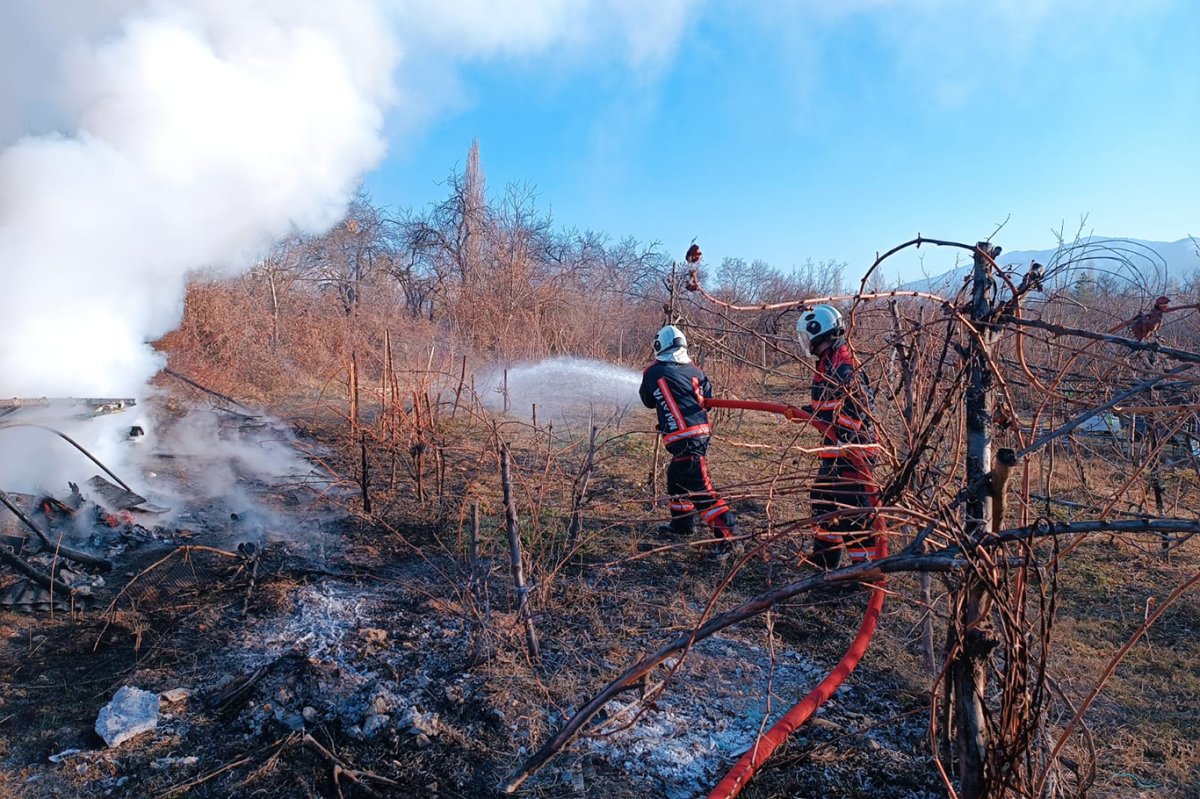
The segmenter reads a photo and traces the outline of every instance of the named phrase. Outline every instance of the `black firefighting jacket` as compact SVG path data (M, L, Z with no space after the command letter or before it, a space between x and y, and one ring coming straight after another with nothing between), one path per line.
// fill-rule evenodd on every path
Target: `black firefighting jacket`
M803 408L830 426L824 437L824 445L819 453L822 458L838 458L843 456L845 445L850 444L863 455L871 456L878 447L872 420L873 412L873 398L867 375L860 369L846 341L838 339L819 357L811 391L811 403Z
M704 372L691 363L656 361L644 371L639 393L645 407L657 409L658 428L663 436L663 442L670 454L679 455L706 452L711 431L708 416L702 401L712 396L711 386Z

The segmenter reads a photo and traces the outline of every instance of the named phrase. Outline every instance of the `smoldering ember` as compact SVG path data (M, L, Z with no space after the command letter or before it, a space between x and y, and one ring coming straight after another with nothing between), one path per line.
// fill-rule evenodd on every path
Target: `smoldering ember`
M974 263L968 278L936 288L845 291L837 274L772 275L772 293L745 295L707 279L698 246L681 259L614 247L605 258L531 271L515 305L483 301L517 265L493 258L422 304L398 318L393 303L406 289L381 270L350 293L291 275L277 309L258 302L259 289L282 277L268 270L190 285L183 324L155 345L170 361L139 398L24 398L0 402L0 435L5 435L2 610L4 691L0 704L5 795L24 796L712 796L1187 796L1196 780L1195 635L1197 428L1193 368L1200 360L1195 295L1180 287L1162 303L1130 282L1096 290L1079 278L1098 259L1126 258L1130 276L1143 275L1154 254L1108 242L1068 245L1045 262L1007 262L998 246L917 239L904 244L962 249ZM563 329L535 299L546 281L584 278L625 283L600 297L584 357L538 357L542 334ZM280 249L275 263L306 264L304 253L387 247L377 219ZM827 367L804 351L852 344L844 395L812 380ZM522 226L482 215L477 222L497 254L530 237ZM474 319L471 342L427 343L439 316ZM416 247L439 222L422 218L405 246ZM703 480L692 486L683 467L702 455ZM650 349L660 371L637 372ZM676 395L671 379L702 375Z

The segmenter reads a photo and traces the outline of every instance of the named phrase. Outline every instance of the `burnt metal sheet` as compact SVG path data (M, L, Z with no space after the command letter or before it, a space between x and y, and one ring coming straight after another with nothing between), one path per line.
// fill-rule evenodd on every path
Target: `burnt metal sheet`
M168 513L173 509L169 507L158 506L148 502L129 509L132 513L152 515L162 515Z
M43 408L48 406L51 401L45 398L33 399L11 398L13 399L0 399L0 419L14 415L23 409L32 407L37 408Z
M99 503L109 510L118 511L130 510L147 502L146 498L117 486L98 474L87 480L87 484L98 497Z
M23 536L29 531L19 518L0 505L0 535ZM3 492L11 502L27 516L35 514L37 506L37 497L32 495L13 492Z
M53 604L54 610L65 611L93 607L97 601L90 595L91 590L103 585L103 579L72 569L69 565L58 563L55 569L55 577L76 591L74 598L65 596L60 592L54 593L26 579L19 579L0 590L0 606L26 612L48 611Z

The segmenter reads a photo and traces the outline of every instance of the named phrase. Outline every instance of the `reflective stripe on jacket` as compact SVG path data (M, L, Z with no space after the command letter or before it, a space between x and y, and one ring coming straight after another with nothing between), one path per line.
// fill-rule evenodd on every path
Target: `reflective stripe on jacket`
M860 450L866 455L873 455L878 446L872 421L873 399L867 376L859 367L845 340L837 340L819 357L811 391L811 401L808 407L815 417L829 426L824 438L820 457L837 458L843 454L843 447Z
M702 404L704 399L712 396L711 386L703 371L690 363L656 361L644 371L639 393L642 402L647 408L656 408L659 430L663 436L663 443L671 454L705 451L711 431L708 415Z

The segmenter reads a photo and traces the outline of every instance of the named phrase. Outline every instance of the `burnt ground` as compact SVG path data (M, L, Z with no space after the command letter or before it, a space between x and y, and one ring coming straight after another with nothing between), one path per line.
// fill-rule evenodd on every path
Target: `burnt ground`
M542 657L531 665L512 604L507 562L493 517L485 517L481 584L473 593L460 539L461 508L447 502L441 511L399 501L373 522L350 514L325 513L327 504L353 501L260 486L269 504L318 537L274 529L253 560L238 556L226 530L198 525L186 539L163 535L124 553L93 610L49 615L0 611L0 671L7 679L0 705L0 795L19 797L215 797L492 796L518 765L583 702L640 656L696 624L729 569L687 546L645 554L645 525L592 521L587 549L533 590ZM698 644L678 666L666 691L646 710L628 693L615 701L587 734L521 787L518 795L534 797L703 797L753 739L766 714L774 719L817 682L838 658L857 626L866 597L859 595L797 602ZM929 674L919 665L914 579L896 578L876 640L857 672L742 793L747 797L937 798L946 794L927 748ZM1186 749L1197 717L1162 681L1193 691L1195 604L1174 613L1132 672L1122 670L1097 714L1121 735L1103 738L1097 797L1189 796L1196 754ZM1144 589L1187 570L1108 550L1098 552L1087 575L1064 585L1068 649L1078 646L1082 663L1095 670L1121 641L1120 609L1144 600ZM125 684L170 695L155 730L111 749L92 731L98 711ZM716 603L720 610L797 574L782 551L771 564L752 560ZM646 453L631 447L627 472L610 464L595 501L632 492ZM457 460L461 496L489 497L474 481L479 460L465 451ZM1139 577L1125 587L1129 601L1096 608L1095 597L1118 593L1097 581L1128 577L1132 563ZM750 505L743 519L753 525L760 510ZM222 550L179 550L184 543Z
M33 617L7 613L0 616L0 667L11 679L3 702L4 788L13 796L335 796L332 762L303 737L308 734L343 764L388 779L371 783L378 794L401 796L489 796L565 709L546 710L568 690L595 688L639 649L659 640L647 632L628 642L591 641L579 629L596 624L593 610L542 624L542 668L530 669L519 648L519 632L484 644L445 580L456 564L411 557L403 548L379 545L383 532L348 528L349 550L319 567L275 544L263 554L252 592L243 563L196 552L195 582L176 580L170 595L106 617L98 613ZM807 649L787 647L778 653L772 676L760 643L734 635L704 641L682 664L673 689L625 732L581 742L528 784L523 793L536 796L695 796L750 742L766 704L766 680L775 680L777 709L794 685L815 684L823 673ZM908 754L923 725L902 724L865 737L852 734L859 721L892 712L891 702L861 705L851 685L822 711L822 725L794 742L793 751L824 743L825 766L802 780L787 778L795 789L827 789L870 759L912 771L906 796L937 796L926 764ZM156 731L109 750L91 729L98 711L122 684L162 693L184 688L187 698L167 704ZM798 623L778 632L778 640L811 638L822 630ZM642 587L641 602L667 601L675 593ZM840 795L877 796L871 777L857 775L862 791ZM602 593L632 588L611 575ZM495 647L491 658L480 658L480 647ZM50 756L79 749L51 762Z

